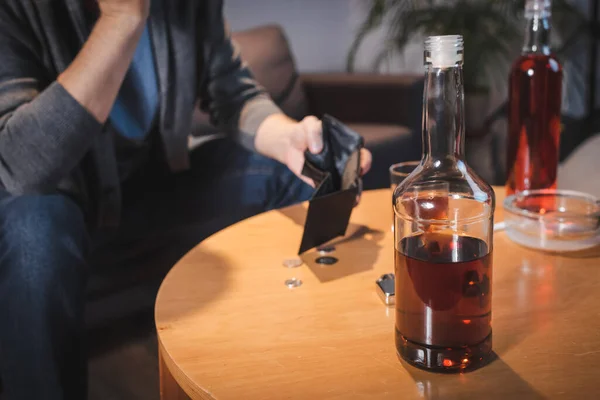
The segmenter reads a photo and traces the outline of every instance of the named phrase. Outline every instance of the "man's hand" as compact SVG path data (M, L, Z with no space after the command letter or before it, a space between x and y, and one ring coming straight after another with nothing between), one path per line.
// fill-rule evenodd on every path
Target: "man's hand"
M98 0L98 4L101 14L102 15L112 17L120 17L139 18L140 20L144 20L149 16L150 0Z
M275 159L283 163L301 179L314 187L314 182L301 174L305 160L304 153L307 149L314 154L320 153L323 147L322 134L322 122L314 116L305 117L302 121L297 122L281 114L275 114L267 118L260 126L257 133L255 144L257 151L262 154ZM372 156L368 150L362 148L361 155L361 176L367 173L371 166Z

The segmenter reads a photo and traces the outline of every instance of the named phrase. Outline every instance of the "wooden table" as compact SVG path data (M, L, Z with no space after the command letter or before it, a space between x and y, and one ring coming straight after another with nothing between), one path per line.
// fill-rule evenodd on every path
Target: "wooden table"
M298 268L285 268L281 261L297 255L305 212L305 205L267 213L242 222L219 233L197 246L172 269L161 287L156 304L156 323L160 347L161 391L162 399L374 399L471 399L600 398L600 258L597 250L572 257L554 256L525 249L509 241L502 232L496 234L494 244L493 322L495 361L476 371L458 375L444 375L425 372L397 360L393 338L394 314L376 295L374 282L381 274L393 271L393 247L389 190L366 192L353 214L347 237L335 241L337 264L325 268L315 265L316 251L310 252L303 257L306 263ZM304 285L293 289L286 287L283 281L293 277L301 279ZM503 189L498 189L497 221L502 220Z

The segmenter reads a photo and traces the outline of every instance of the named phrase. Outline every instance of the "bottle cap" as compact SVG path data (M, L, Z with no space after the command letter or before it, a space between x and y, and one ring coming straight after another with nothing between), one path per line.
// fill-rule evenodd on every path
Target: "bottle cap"
M426 39L425 44L425 63L430 64L435 68L443 68L454 67L458 63L463 62L463 39L462 35L444 35L442 36L431 36Z
M551 13L551 0L527 0L525 7L525 18L545 18L550 17Z

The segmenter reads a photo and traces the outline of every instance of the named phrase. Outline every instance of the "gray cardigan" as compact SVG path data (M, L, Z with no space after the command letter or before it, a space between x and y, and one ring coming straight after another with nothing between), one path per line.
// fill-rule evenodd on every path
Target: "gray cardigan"
M102 125L55 80L77 54L89 34L82 0L1 0L0 5L0 181L5 189L14 195L51 193L62 189L80 197L86 210L96 217L98 225L117 225L120 217L121 198L113 138L115 133L110 124ZM169 166L174 172L188 168L188 138L191 128L193 110L199 99L202 109L209 112L213 123L236 138L245 147L253 149L254 135L259 125L267 116L280 111L253 78L249 70L242 62L225 29L222 12L222 0L153 0L150 24L159 81L160 106L158 127Z

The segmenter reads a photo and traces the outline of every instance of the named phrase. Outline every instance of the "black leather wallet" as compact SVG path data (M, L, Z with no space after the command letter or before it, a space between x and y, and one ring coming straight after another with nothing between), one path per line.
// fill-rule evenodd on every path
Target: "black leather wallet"
M299 255L314 247L321 245L334 238L345 234L353 208L362 187L360 175L360 151L364 145L364 140L360 135L329 115L325 115L322 119L323 129L323 149L319 154L305 153L305 163L302 174L314 181L316 188L315 192L309 203L309 207L305 223L303 236L299 251Z

